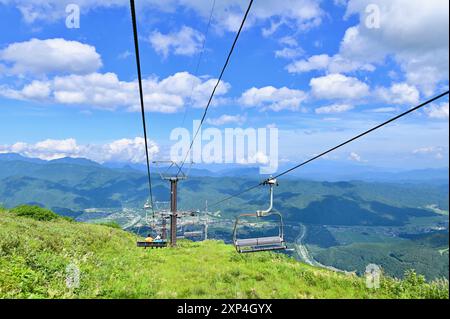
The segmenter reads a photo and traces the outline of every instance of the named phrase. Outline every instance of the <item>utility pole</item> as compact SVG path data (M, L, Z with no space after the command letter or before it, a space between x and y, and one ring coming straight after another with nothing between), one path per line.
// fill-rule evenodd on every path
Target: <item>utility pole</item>
M177 191L178 181L187 179L187 176L183 173L181 171L176 163L172 161L155 161L152 163L159 164L157 163L169 164L169 166L165 173L160 173L162 179L170 181L170 228L169 232L170 240L170 245L175 248L177 241L177 220L179 215L183 216L183 212L178 212L177 205ZM163 219L163 231L162 236L164 240L167 236L166 231L166 221L164 216ZM176 175L172 175L166 174L171 168L175 168L179 171Z
M172 247L176 246L177 234L176 235L177 225L177 215L178 217L177 210L177 186L179 178L176 176L170 178L171 190L171 205L170 226L170 242Z
M162 233L161 235L162 239L165 239L163 240L167 239L166 226L166 217L164 216L162 216Z

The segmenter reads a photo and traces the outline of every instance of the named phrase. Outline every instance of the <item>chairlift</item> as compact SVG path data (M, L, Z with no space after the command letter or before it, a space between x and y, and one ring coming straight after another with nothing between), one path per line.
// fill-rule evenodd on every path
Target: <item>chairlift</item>
M151 220L149 223L148 210L149 210L153 208L151 203L148 199L144 205L145 215L145 222L152 230L158 232L156 233L160 233L161 227L157 225L156 219L153 212L153 216L149 219ZM137 241L137 247L143 247L144 249L149 248L162 248L167 247L168 243L166 239L156 239L150 242L144 241ZM161 212L161 218L165 218L165 217Z
M237 252L242 253L248 253L265 251L286 250L287 248L284 238L284 226L282 216L279 212L273 212L273 186L278 185L275 179L270 179L264 184L270 186L270 207L266 210L259 210L255 213L249 214L241 214L236 218L233 233L233 243ZM252 217L259 219L264 218L270 216L278 216L278 236L272 236L249 238L238 238L237 230L243 224L242 220L245 218Z
M148 210L152 208L152 206L149 200L148 199L144 205L144 210Z
M203 231L185 231L183 234L184 237L186 238L199 237L203 237Z
M163 248L167 247L168 243L167 240L161 240L159 241L148 242L142 241L138 241L137 243L137 247L143 247L144 249L149 248Z

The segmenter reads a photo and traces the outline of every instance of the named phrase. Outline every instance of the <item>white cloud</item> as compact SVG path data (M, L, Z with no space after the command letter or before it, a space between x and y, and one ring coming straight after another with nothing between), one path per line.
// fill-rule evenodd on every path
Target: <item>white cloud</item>
M278 58L293 59L304 54L304 50L298 47L296 48L286 47L278 51L277 49L275 52L275 56Z
M262 21L274 25L272 32L276 32L279 27L283 25L291 27L296 30L305 30L320 24L325 13L320 8L319 1L313 0L267 0L254 2L251 14L246 24L247 27L255 25ZM25 22L32 23L39 21L53 21L66 18L65 6L72 3L80 5L83 14L97 8L121 7L128 11L129 0L100 0L96 1L88 0L0 0L0 4L7 4L12 5L19 9ZM191 10L204 19L209 19L211 7L211 1L187 0L147 0L137 2L137 9L141 12L147 10L163 12L172 12L185 9ZM244 12L248 5L248 1L236 0L216 1L213 19L213 26L219 30L235 31L239 28Z
M36 75L45 75L49 73L81 74L85 74L97 71L102 65L101 57L96 51L95 47L75 41L70 41L58 38L45 40L33 39L28 41L15 43L9 45L0 51L0 60L6 63L8 73L19 75L29 74Z
M382 101L394 104L404 105L405 104L413 106L413 105L418 103L420 98L420 94L416 87L409 85L406 83L395 83L389 88L376 88L375 95Z
M291 60L299 57L300 56L304 55L305 51L299 46L297 41L294 37L290 36L285 36L278 40L278 42L283 46L285 46L283 48L275 51L275 56L278 58L282 58L289 59Z
M449 119L449 102L443 102L439 104L433 104L425 110L426 114L431 118L438 119Z
M127 50L118 55L118 58L121 59L126 59L132 56L134 54L132 53L128 50Z
M267 0L263 1L255 1L250 14L246 23L246 27L254 25L262 21L269 21L269 28L263 28L263 34L267 36L271 35L277 31L283 25L296 29L305 30L311 28L320 24L324 13L320 7L319 2L314 0L286 0L282 1L274 0ZM243 16L243 12L247 9L248 1L234 0L229 0L225 1L217 1L214 13L214 26L222 30L235 31L239 28ZM186 0L175 0L180 5L194 10L200 15L204 17L205 19L209 17L211 6L210 1Z
M179 31L167 34L163 34L158 31L154 31L150 36L149 39L152 46L157 53L162 55L166 58L170 53L177 55L191 56L195 54L201 50L204 39L203 34L198 31L184 25Z
M38 100L45 99L50 95L50 86L48 83L44 82L37 81L33 81L32 83L25 86L22 91L23 96L28 99L29 98Z
M280 44L285 45L291 47L298 47L298 43L296 39L294 37L290 36L285 36L281 38L280 37L279 42Z
M260 165L268 164L270 161L269 157L264 153L262 152L257 152L247 157L249 158L245 159L247 158L241 158L237 159L237 163L242 165L251 164L262 164Z
M377 108L369 110L369 112L376 113L391 113L397 111L397 108L393 107L379 107L381 108Z
M0 145L0 153L16 153L24 156L43 159L44 160L52 160L66 157L85 158L93 160L100 163L107 162L121 162L144 163L146 159L145 154L145 146L144 139L140 137L132 139L122 139L114 141L110 143L93 145L91 144L81 145L73 138L61 140L48 139L32 144L20 142L10 145ZM148 141L150 158L159 153L159 147L154 141Z
M349 155L349 159L353 161L360 162L362 162L363 161L360 155L354 152L351 152Z
M333 105L321 107L317 108L315 111L316 114L331 114L342 113L353 109L354 107L353 105L347 104L333 104Z
M366 97L369 95L369 89L368 85L360 81L356 78L352 77L348 77L344 75L340 74L330 74L325 76L311 79L310 84L312 90L312 94L316 97L320 99L358 99Z
M344 73L351 72L357 70L374 71L375 67L371 64L367 63L363 63L353 60L345 58L338 54L331 56L324 54L311 56L307 59L295 61L286 67L289 73L303 73L312 71L316 70L321 71L327 71L331 73Z
M444 158L443 152L444 154L444 148L440 147L432 146L428 146L430 147L424 147L413 150L412 154L413 153L415 155L426 156L430 156L430 155L439 160Z
M5 87L0 87L0 95L8 98L39 101L45 101L58 104L69 105L80 105L99 109L112 110L119 108L124 108L130 111L139 111L139 105L138 86L137 81L128 82L122 81L113 73L94 73L86 75L57 76L51 80L41 81L35 81L19 90L15 90ZM154 78L143 79L144 98L146 110L151 112L174 113L187 106L204 107L215 84L218 79L206 79L194 76L186 72L180 72L161 80ZM216 92L218 98L227 93L230 87L229 83L221 82Z
M65 19L67 15L65 11L66 6L70 4L76 4L80 6L82 14L86 13L95 8L121 7L129 6L129 1L125 0L100 0L96 1L88 0L13 0L0 0L0 4L11 5L15 6L21 13L24 21L30 24L39 21L54 21L60 19ZM157 0L147 0L148 5L159 1ZM140 7L138 2L138 7Z
M251 107L259 107L263 110L269 109L274 111L289 110L295 111L300 109L301 105L307 98L307 94L300 90L290 89L286 87L278 88L271 86L260 88L256 88L254 87L244 92L239 100L244 106Z
M327 54L323 54L321 55L317 55L313 56L306 60L303 60L297 61L287 66L287 68L288 72L293 73L297 73L308 72L314 70L322 70L327 68L330 62L330 58Z
M241 125L246 122L247 119L246 116L238 115L229 115L225 114L217 118L208 118L206 121L208 124L216 126L221 126L227 124L234 124Z
M388 58L396 62L404 73L407 84L417 87L425 95L432 95L437 85L448 80L449 68L448 54L449 50L449 2L445 0L432 0L428 1L416 0L356 0L342 1L337 2L347 5L345 19L358 14L360 18L359 23L347 29L340 45L339 52L331 56L327 54L314 55L306 59L295 61L286 67L289 73L301 73L316 70L331 73L348 73L360 70L370 72L374 71L377 65L383 65ZM377 5L380 10L380 28L368 28L366 22L368 18L366 11L367 5Z
M408 83L418 86L426 95L432 94L437 84L442 81L448 81L449 65L448 59L449 41L449 2L444 0L431 0L427 1L417 0L349 0L346 17L356 14L360 16L360 24L348 29L341 44L340 54L346 58L364 63L381 63L386 57L391 56L398 62L405 74ZM367 28L365 22L367 17L365 11L368 4L375 4L380 8L381 26L377 29Z

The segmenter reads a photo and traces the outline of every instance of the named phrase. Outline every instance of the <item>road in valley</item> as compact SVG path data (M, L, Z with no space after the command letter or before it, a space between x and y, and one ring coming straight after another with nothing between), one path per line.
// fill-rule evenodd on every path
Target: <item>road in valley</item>
M303 241L306 236L307 232L307 227L303 224L300 223L300 232L294 242L294 248L296 252L302 261L312 266L319 267L338 272L349 274L353 274L353 272L350 272L335 268L335 267L323 265L317 261L312 257Z

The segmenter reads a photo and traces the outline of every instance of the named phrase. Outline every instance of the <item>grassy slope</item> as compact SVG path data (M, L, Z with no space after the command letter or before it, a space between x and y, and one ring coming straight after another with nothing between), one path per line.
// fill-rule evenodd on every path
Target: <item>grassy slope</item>
M200 243L181 242L178 248L154 250L145 250L135 247L135 235L106 226L78 223L60 219L44 222L13 215L0 209L0 298L411 298L448 297L448 282L428 284L422 283L414 276L408 281L396 281L387 278L382 280L382 287L377 290L367 289L362 278L340 274L308 266L280 254L264 253L249 255L238 255L232 247L217 241L208 241ZM65 284L65 272L67 265L73 261L81 269L81 286L71 291Z

